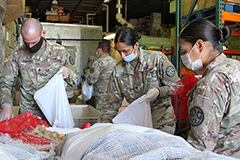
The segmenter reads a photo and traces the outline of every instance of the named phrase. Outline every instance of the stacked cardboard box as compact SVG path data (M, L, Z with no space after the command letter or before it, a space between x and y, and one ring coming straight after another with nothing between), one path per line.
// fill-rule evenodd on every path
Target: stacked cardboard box
M150 31L150 35L155 36L157 36L157 32L161 27L161 21L162 17L161 19L161 13L153 12L151 14L151 24Z
M62 8L64 7L60 7L56 5L52 5L50 10L47 10L45 14L46 16L46 21L54 21L52 22L56 21L59 21L59 13L58 12L64 9Z
M4 25L11 22L12 21L18 18L24 14L25 6L25 0L8 0L4 1L1 1L6 3L0 5L5 5L6 7L6 12L4 16L2 24Z
M170 28L161 28L157 31L157 35L163 37L170 37L171 36L171 32Z
M15 21L13 21L9 23L4 26L5 34L5 57L6 57L15 49L16 29L16 25Z
M202 1L198 1L195 7L193 12L195 12L211 7L216 5L216 0L200 0ZM195 0L182 0L182 15L184 16L188 14L194 1ZM226 3L240 3L240 0L225 0ZM173 12L172 8L171 11Z

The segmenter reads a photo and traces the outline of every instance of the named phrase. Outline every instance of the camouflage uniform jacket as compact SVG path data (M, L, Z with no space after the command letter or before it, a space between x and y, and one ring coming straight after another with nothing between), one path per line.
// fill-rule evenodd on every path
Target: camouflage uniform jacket
M197 82L193 89L189 93L188 111L191 129L188 135L188 142L196 148L202 150L210 150L217 153L226 155L233 156L240 158L240 97L240 63L239 61L228 58L223 54L221 54L212 62L208 65L204 71L202 79Z
M174 123L172 118L173 110L171 101L172 89L171 85L178 81L179 77L177 76L176 71L173 65L163 53L156 51L152 51L140 49L140 53L137 65L135 68L129 62L121 61L116 65L111 77L108 88L108 94L107 98L108 100L107 104L102 105L101 110L102 114L101 119L104 122L111 122L111 119L115 117L122 103L124 96L128 102L131 103L138 98L147 93L148 90L155 87L160 87L161 90L160 97L155 100L151 109L152 114L153 126L155 128L159 128L159 126L169 123L172 124Z
M104 103L105 98L106 100L108 81L109 83L110 76L114 68L114 67L117 63L117 61L113 58L107 54L103 54L93 63L90 69L90 72L86 80L89 85L93 85L94 92L96 105L96 108L98 108L98 104L100 103Z
M70 85L76 85L78 79L76 66L74 65L74 61L73 59L63 46L61 46L58 44L46 41L46 47L42 55L38 55L35 53L31 53L24 44L11 53L6 59L3 65L2 72L3 70L2 76L0 80L0 106L3 107L7 105L12 105L11 96L11 91L13 83L15 78L18 80L20 88L20 114L28 110L34 114L42 117L42 114L39 108L33 98L35 92L46 85L49 80L57 73L62 66L66 66L69 70L69 77L65 79Z

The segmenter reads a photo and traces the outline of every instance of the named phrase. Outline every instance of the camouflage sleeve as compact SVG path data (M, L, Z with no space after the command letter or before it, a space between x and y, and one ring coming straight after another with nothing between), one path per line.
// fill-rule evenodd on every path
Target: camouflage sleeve
M87 80L86 78L88 84L91 85L97 82L98 81L101 69L101 67L99 63L101 62L98 63L98 61L95 61L92 65L90 69L89 76L88 74Z
M179 77L178 76L175 68L172 64L168 59L166 59L162 61L162 63L160 67L160 71L159 76L160 74L161 81L163 84L163 86L159 88L160 93L159 94L160 97L165 97L171 95L172 95L174 87L173 87L179 79Z
M116 116L121 105L124 97L123 96L119 87L118 81L117 80L115 76L115 71L112 72L111 77L108 86L107 95L107 99L105 103L105 104L98 105L101 106L98 108L102 114L100 118L100 122L105 123L111 123L113 118Z
M10 56L6 57L6 58L3 64L2 69L2 76L0 79L0 104L1 108L2 108L7 105L8 105L12 106L11 93L12 88L15 76L16 78L18 74L18 68L16 56L13 55L19 54L16 51L16 54L11 53Z
M220 125L221 121L226 110L225 106L228 102L227 97L229 97L229 94L227 90L225 84L217 82L213 84L221 84L219 85L215 85L215 87L207 85L202 85L196 88L192 96L192 100L188 106L188 110L189 118L191 129L188 135L188 141L191 145L200 150L205 150L205 149L213 151L216 146L219 139L219 135ZM216 81L216 76L215 79Z
M63 51L66 56L66 58L64 66L68 68L69 74L68 78L66 78L66 80L68 83L69 84L73 86L75 86L76 85L78 80L77 67L76 68L74 60L73 58L66 50L65 48L64 51Z

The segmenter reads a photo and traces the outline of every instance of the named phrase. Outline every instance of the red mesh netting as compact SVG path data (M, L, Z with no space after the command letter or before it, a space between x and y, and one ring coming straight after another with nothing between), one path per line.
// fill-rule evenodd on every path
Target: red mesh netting
M8 133L12 138L21 139L24 143L41 145L48 144L49 144L53 141L52 140L45 138L27 134L23 132L24 130L28 129L32 129L36 128L37 125L44 125L45 127L49 127L49 126L46 121L40 119L32 115L30 111L29 111L24 112L24 113L14 117L14 118L0 122L0 127L1 125L0 132L3 133Z
M196 83L199 79L193 75L186 75L177 82L177 84L175 88L175 92L173 95L173 97L172 102L175 113L175 120L186 119L186 120L190 119L188 117L187 104L189 97L188 95L187 97L187 93L192 90L192 89Z

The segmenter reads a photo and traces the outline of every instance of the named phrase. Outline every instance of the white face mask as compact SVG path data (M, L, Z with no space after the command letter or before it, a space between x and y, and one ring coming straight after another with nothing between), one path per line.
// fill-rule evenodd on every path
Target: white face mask
M191 62L190 57L190 55L194 48L196 44L197 43L195 43L190 52L181 56L181 59L183 63L187 68L192 70L195 71L199 70L203 70L203 66L201 58L202 52L200 54L199 59L198 59L193 62Z

